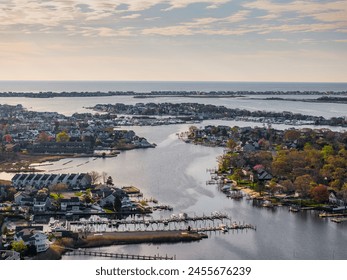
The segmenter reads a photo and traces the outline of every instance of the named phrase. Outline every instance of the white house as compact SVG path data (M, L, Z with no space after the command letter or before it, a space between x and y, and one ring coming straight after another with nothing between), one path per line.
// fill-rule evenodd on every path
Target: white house
M34 198L33 212L43 212L47 210L51 205L51 201L49 197L47 196L42 196L44 197L40 197Z
M32 228L26 228L21 230L14 235L14 240L16 241L20 241L22 240L25 244L29 246L32 245L36 247L36 251L37 253L46 251L49 247L49 241L47 235L45 235L42 231L36 230Z

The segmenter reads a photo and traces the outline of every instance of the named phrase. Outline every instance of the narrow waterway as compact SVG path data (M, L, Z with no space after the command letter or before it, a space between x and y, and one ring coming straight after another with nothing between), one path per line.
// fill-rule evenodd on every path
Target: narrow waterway
M91 160L85 159L75 159L70 163L63 165L68 159L61 160L52 166L47 167L47 171L58 169L61 167L68 168L65 172L105 171L114 178L115 185L134 185L140 187L146 197L154 197L164 204L169 204L174 207L174 213L186 212L190 215L201 214L206 214L216 211L225 212L232 216L232 220L254 224L258 227L256 231L235 231L224 234L220 232L211 233L209 238L195 243L169 244L154 245L148 244L104 247L91 249L100 251L139 254L146 254L175 255L179 259L347 259L347 253L343 245L347 239L346 224L336 224L318 217L318 213L312 212L290 213L286 207L282 207L272 210L253 206L251 201L245 200L237 201L229 199L214 186L206 186L206 180L210 177L205 168L212 168L216 166L216 157L222 153L222 149L186 144L177 139L177 132L187 129L187 124L161 127L140 127L134 128L138 134L147 137L150 142L155 142L159 145L154 149L126 151L114 158ZM170 212L160 212L162 216L170 215ZM75 258L66 255L65 259Z

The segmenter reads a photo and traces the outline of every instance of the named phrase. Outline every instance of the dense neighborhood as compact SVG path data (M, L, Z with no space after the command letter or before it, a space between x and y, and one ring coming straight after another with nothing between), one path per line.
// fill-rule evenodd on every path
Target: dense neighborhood
M65 236L77 238L76 234L67 227L62 225L62 221L67 221L79 217L89 217L93 215L119 215L124 218L130 214L143 213L151 213L154 208L150 207L138 188L131 186L118 187L114 186L112 177L94 171L89 173L73 174L36 174L32 173L14 174L10 184L0 186L1 193L0 200L0 225L2 237L0 244L0 248L9 259L14 258L13 254L7 255L6 250L11 249L21 253L21 256L33 257L38 253L45 252L50 246L52 240ZM104 182L100 183L103 177Z
M222 106L218 106L210 104L190 103L155 103L137 103L134 105L128 105L120 103L112 104L98 104L91 108L89 108L104 113L115 114L119 114L139 116L170 116L182 121L188 122L191 121L199 121L213 119L233 120L242 121L250 121L255 122L276 124L299 125L310 124L314 125L347 126L347 121L345 117L326 119L322 117L298 114L295 114L291 112L273 112L264 110L260 111L250 111L243 109L233 109Z
M117 150L141 148L151 148L156 145L148 142L145 138L138 136L131 130L117 129L117 124L114 120L115 116L108 114L75 114L71 116L66 116L53 112L35 112L26 110L20 105L13 106L9 105L0 105L0 128L1 146L0 161L2 162L0 170L14 172L19 171L24 168L23 160L29 160L25 156L45 155L46 156L50 155L107 156L113 156L117 154ZM11 163L15 160L16 165L12 166L5 162Z
M343 210L347 202L347 177L346 173L347 165L347 132L334 132L328 129L299 129L277 130L270 127L254 127L206 126L200 129L192 125L188 131L178 136L186 142L201 145L225 147L225 153L218 158L219 168L217 172L220 176L215 177L223 184L224 180L228 183L232 180L235 185L246 187L255 191L259 194L268 194L264 199L272 198L276 203L276 197L291 198L290 203L314 206L318 209L335 210ZM229 191L231 187L223 189Z

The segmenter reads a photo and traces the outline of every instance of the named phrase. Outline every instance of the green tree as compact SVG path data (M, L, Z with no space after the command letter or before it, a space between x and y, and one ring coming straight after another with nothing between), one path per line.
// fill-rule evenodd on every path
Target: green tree
M12 249L17 252L22 254L23 252L27 250L28 247L25 244L23 240L19 240L21 241L13 241L11 244Z
M107 181L106 179L106 184L109 185L113 186L114 184L113 185L113 180L111 176L108 176Z
M114 209L116 212L120 212L121 210L122 203L120 197L118 196L116 196L114 202Z
M323 156L324 159L326 159L330 156L334 154L334 150L332 146L330 145L326 145L322 148L321 152Z

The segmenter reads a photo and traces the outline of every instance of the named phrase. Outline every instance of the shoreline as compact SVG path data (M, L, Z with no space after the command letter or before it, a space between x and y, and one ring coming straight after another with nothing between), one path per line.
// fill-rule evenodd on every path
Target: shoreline
M73 250L77 250L80 248L92 248L105 247L114 245L135 244L150 243L154 244L165 243L169 243L190 242L199 241L204 238L208 238L206 234L200 233L194 231L176 230L174 231L165 231L125 232L112 232L93 234L89 234L85 237L74 240L71 238L65 238L59 239L54 243L51 246L48 250L35 256L32 260L61 260L63 255L68 251Z

